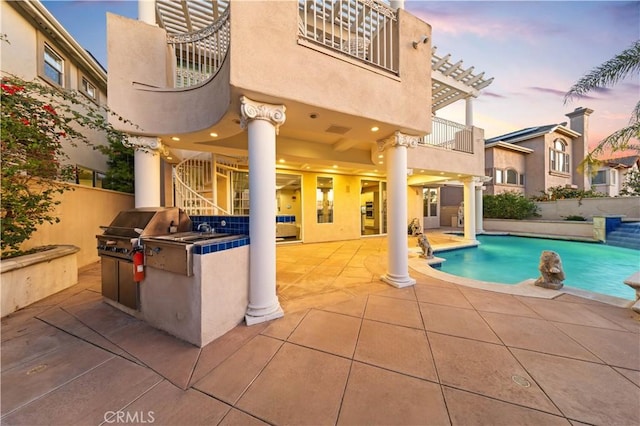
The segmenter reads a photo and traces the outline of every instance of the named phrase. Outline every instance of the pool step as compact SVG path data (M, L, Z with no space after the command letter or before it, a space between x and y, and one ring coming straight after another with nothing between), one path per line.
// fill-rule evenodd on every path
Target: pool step
M616 246L640 250L640 222L623 222L619 227L607 234L606 241L608 245Z

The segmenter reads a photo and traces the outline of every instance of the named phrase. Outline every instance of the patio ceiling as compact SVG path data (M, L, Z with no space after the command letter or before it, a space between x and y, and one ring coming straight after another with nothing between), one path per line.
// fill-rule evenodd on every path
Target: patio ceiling
M460 100L470 97L477 97L481 90L492 83L493 78L484 78L484 72L475 74L473 66L466 68L462 66L463 61L451 62L451 54L440 56L436 53L437 47L434 46L431 51L432 59L432 113ZM208 26L228 8L230 0L155 0L156 20L159 26L164 29L170 34L182 34L200 30ZM331 6L332 2L326 1L327 7ZM362 20L363 25L367 20Z

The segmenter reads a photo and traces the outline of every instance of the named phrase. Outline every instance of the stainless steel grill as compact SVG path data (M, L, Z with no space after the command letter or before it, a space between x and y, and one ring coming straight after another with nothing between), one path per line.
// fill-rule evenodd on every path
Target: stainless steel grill
M191 231L192 223L187 214L177 207L163 208L139 208L122 211L116 217L108 226L102 226L103 234L96 235L98 254L101 258L102 270L102 295L132 309L139 309L139 292L138 285L133 278L133 256L136 250L140 248L141 238L154 236L158 236Z

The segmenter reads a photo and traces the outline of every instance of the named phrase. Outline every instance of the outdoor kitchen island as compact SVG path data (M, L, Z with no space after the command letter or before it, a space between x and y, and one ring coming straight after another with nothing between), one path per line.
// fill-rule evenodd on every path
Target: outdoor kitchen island
M135 209L123 212L106 229L105 234L97 236L99 253L103 262L103 294L107 303L142 320L159 329L197 346L202 347L224 334L242 322L247 311L249 286L249 242L248 233L236 233L248 229L248 217L246 226L239 227L234 224L245 219L237 217L197 217L194 222L180 210L173 208ZM144 254L144 277L134 284L130 275L138 268L130 262L135 262L133 253L140 251ZM111 275L111 263L116 255L121 258L117 261L120 290L112 290ZM137 238L117 237L114 233L127 234L129 227L136 230ZM134 293L137 297L124 301L117 295L124 290L125 294ZM123 248L127 241L132 247Z

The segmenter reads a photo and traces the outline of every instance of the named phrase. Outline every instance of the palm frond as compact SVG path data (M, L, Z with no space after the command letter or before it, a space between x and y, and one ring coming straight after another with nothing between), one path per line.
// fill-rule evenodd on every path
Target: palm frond
M640 72L640 39L632 44L632 46L589 72L578 80L569 90L565 95L564 100L565 105L570 100L585 94L594 89L607 86L612 85L621 80L631 73Z

